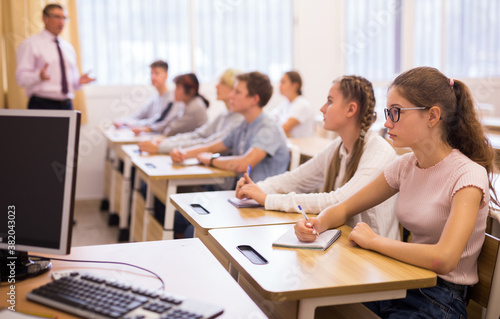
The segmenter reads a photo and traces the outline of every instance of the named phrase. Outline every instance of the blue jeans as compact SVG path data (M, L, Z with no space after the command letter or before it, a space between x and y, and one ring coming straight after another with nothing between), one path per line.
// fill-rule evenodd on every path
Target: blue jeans
M466 306L468 302L467 293L460 294L459 292L443 284L438 281L438 285L434 287L408 290L406 298L400 299L372 302L364 303L368 308L382 318L399 319L417 318L436 319L458 319L467 318L467 313Z

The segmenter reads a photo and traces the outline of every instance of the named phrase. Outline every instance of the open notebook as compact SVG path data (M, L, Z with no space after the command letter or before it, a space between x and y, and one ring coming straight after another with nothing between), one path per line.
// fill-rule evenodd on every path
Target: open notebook
M329 247L338 239L341 234L341 231L337 229L333 229L327 230L321 233L315 241L311 242L303 242L298 239L295 234L293 226L278 238L278 239L273 242L273 246L277 247L298 248L310 249L321 250L325 250Z

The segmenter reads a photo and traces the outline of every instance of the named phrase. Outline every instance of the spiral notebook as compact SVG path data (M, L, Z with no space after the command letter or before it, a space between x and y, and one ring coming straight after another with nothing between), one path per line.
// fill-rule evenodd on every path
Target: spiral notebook
M311 242L303 242L298 239L295 234L293 226L283 234L276 240L271 244L276 247L298 248L320 250L325 250L333 244L341 235L341 231L337 229L330 229L325 231L321 233L315 241Z

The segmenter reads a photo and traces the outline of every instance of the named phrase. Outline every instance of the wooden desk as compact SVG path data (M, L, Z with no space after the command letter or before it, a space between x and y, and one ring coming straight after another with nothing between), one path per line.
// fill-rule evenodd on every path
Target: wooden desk
M217 261L198 239L187 239L172 241L163 241L80 247L72 248L71 255L59 258L116 261L129 263L146 268L160 275L165 282L166 292L200 300L219 305L224 308L224 312L219 318L266 318L260 310L221 266ZM52 271L61 271L70 269L97 274L151 289L157 289L162 285L157 278L146 272L129 266L105 264L74 263L58 261L53 261ZM75 318L69 314L28 301L25 297L29 291L51 280L50 272L36 277L16 283L16 310L57 316L57 318ZM0 309L9 306L5 297L8 291L8 287L3 285L0 289Z
M334 140L330 139L321 137L313 137L309 138L288 138L288 141L299 148L301 155L301 163L306 161L313 157L327 147Z
M281 303L286 305L286 318L313 318L315 308L320 306L353 303L406 297L406 289L429 287L436 285L436 273L403 263L375 252L352 246L347 239L351 229L347 226L341 226L342 236L325 252L302 249L272 248L272 242L288 229L292 225L274 225L240 228L214 229L209 231L209 235L214 244L229 260L239 272L239 280L241 284L254 299L259 301L261 308L273 308L272 313L280 317L278 309ZM250 245L267 260L269 264L261 265L253 264L236 248L240 245Z
M130 193L130 184L131 164L127 171L124 167L123 176L119 171L120 161L126 161L125 153L121 151L121 146L128 144L136 144L142 141L148 140L161 135L156 133L145 133L137 136L129 129L116 129L113 128L102 131L107 143L105 173L105 198L108 198L110 215L109 224L112 225L119 224L120 230L119 241L125 240L129 236L126 236L128 219L123 220L122 216L128 215L129 211L129 200L120 196L128 189Z
M179 211L195 228L195 237L199 237L226 269L230 270L228 259L224 257L218 249L214 247L208 236L208 230L213 229L239 227L245 227L262 225L293 224L304 217L298 213L288 213L277 211L269 211L262 208L237 208L227 201L229 198L234 197L235 191L218 191L216 192L207 192L176 194L170 196L170 201ZM198 214L190 204L200 204L210 213L206 215Z
M136 191L134 191L132 205L133 205L131 227L131 241L135 240L162 239L173 239L173 234L174 208L172 204L168 199L170 195L177 194L177 186L188 186L199 185L220 184L224 182L224 178L237 176L235 172L201 165L182 165L172 164L170 156L161 155L146 157L136 157L132 159L132 163L137 169L135 177L135 183ZM155 219L150 217L154 207L154 195L166 205L164 225L161 228L159 236L147 238L152 235L148 230L149 225L154 225ZM141 179L147 183L147 192L144 204L141 204L140 185ZM136 224L143 228L142 234L142 238L135 238L134 232L140 235L141 232L137 230ZM145 212L141 221L140 211L143 205Z
M144 152L140 152L139 148L137 144L127 144L125 145L121 145L116 151L117 156L123 163L123 172L120 185L115 184L115 193L119 198L120 205L119 206L119 237L118 241L125 241L129 240L130 236L129 226L130 206L132 195L132 191L131 187L132 181L132 159L141 156L149 156L149 154ZM115 174L119 175L120 174L117 170ZM119 181L120 177L116 180Z

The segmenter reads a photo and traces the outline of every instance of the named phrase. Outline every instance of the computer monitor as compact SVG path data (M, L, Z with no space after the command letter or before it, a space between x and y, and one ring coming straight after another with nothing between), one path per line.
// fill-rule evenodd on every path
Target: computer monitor
M50 269L50 260L31 260L26 252L64 255L70 253L77 166L80 124L80 115L79 111L59 110L26 110L0 109L0 272L2 281L11 281L32 276Z

